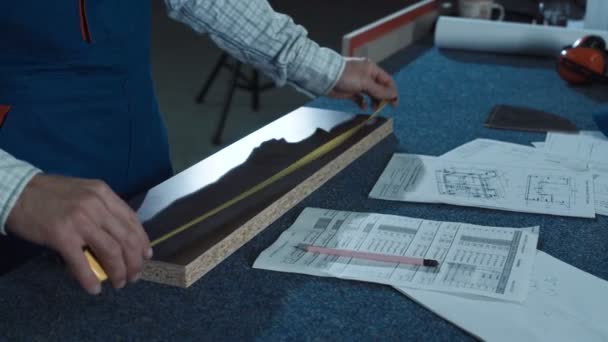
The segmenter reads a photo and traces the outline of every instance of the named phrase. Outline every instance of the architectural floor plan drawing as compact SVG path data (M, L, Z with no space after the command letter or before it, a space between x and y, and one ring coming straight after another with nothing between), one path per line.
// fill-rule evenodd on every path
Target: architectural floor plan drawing
M504 189L501 183L498 170L492 169L471 169L445 168L436 170L435 175L436 177L438 190L440 194L462 197L492 199L504 197Z
M425 203L438 203L531 213L538 213L565 216L593 218L595 214L593 183L593 176L588 169L584 171L567 168L551 168L544 164L540 167L506 165L480 162L446 160L437 157L409 154L394 154L369 195L373 198L398 201Z
M527 184L525 198L527 204L531 206L537 206L539 205L547 207L562 208L569 209L575 204L576 186L573 178L564 176L556 176L528 175L527 180Z

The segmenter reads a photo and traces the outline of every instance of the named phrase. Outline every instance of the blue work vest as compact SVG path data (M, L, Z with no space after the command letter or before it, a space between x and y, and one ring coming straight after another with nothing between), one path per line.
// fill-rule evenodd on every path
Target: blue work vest
M105 180L121 196L126 197L142 191L170 177L172 173L166 129L158 108L151 76L149 58L150 22L150 0L14 0L0 2L0 108L9 109L0 126L0 148L50 174Z

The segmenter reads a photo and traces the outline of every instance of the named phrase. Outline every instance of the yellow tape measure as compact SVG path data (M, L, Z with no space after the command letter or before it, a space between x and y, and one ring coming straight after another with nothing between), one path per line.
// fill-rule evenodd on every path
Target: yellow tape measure
M274 175L224 203L203 214L156 239L151 242L151 248L174 236L183 232L204 220L233 205L245 199L276 182L299 169L322 157L343 143L364 127L369 121L380 113L387 103L386 101L382 101L375 112L369 118L363 122L341 134L317 148L300 159ZM91 268L99 281L104 281L108 279L107 275L99 263L88 249L85 249L84 253Z

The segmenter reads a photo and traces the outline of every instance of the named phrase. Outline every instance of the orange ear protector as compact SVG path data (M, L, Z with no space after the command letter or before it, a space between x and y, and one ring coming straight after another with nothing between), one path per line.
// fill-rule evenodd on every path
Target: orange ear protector
M560 77L570 83L575 84L589 84L595 82L608 84L608 76L606 76L606 63L608 58L608 54L605 41L600 36L586 36L578 40L570 47L565 48L560 52L557 69Z

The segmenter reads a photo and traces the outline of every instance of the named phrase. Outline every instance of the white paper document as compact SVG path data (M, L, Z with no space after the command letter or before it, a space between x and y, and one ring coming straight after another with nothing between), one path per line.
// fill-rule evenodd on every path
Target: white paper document
M474 295L520 302L526 297L538 239L538 226L526 229L490 227L460 223L432 221L392 215L338 211L315 208L306 208L291 227L282 234L277 241L263 252L255 261L254 268L374 282L396 286ZM296 247L301 244L391 255L396 255L439 260L440 267L429 267L404 264L372 261L306 252Z
M546 142L531 142L532 145L536 148L540 150L544 149L545 143Z
M608 138L600 131L585 130L581 130L580 132L579 130L579 135L592 137L598 139L608 140ZM548 135L555 134L552 132L548 132Z
M489 162L520 166L524 166L532 168L540 166L551 167L563 167L583 171L587 168L588 163L566 156L562 156L545 152L536 148L516 144L493 140L483 139L475 139L448 152L441 156L442 159L457 160L473 162ZM592 173L596 214L604 215L608 215L608 170L591 167L589 172ZM587 131L580 134L595 137L600 137L592 131Z
M547 152L579 159L583 162L608 165L608 140L594 134L571 134L551 132L547 134L544 150Z
M593 342L608 341L608 306L605 299L608 298L608 282L573 267L543 252L538 251L534 265L527 298L522 304L474 297L468 297L401 287L397 289L413 300L442 317L481 339L489 341L507 342L516 341L532 341L565 342L578 341Z
M544 164L537 168L509 166L496 164L446 160L442 158L409 154L394 154L384 171L370 193L370 197L380 199L413 202L431 202L533 213L541 213L565 216L595 218L593 183L591 172L579 171L562 168L544 168Z
M559 168L563 167L583 171L588 169L586 164L577 159L557 154L548 153L531 146L526 146L518 144L488 139L475 139L452 150L442 155L441 159L497 164L502 165L524 166L535 168Z

